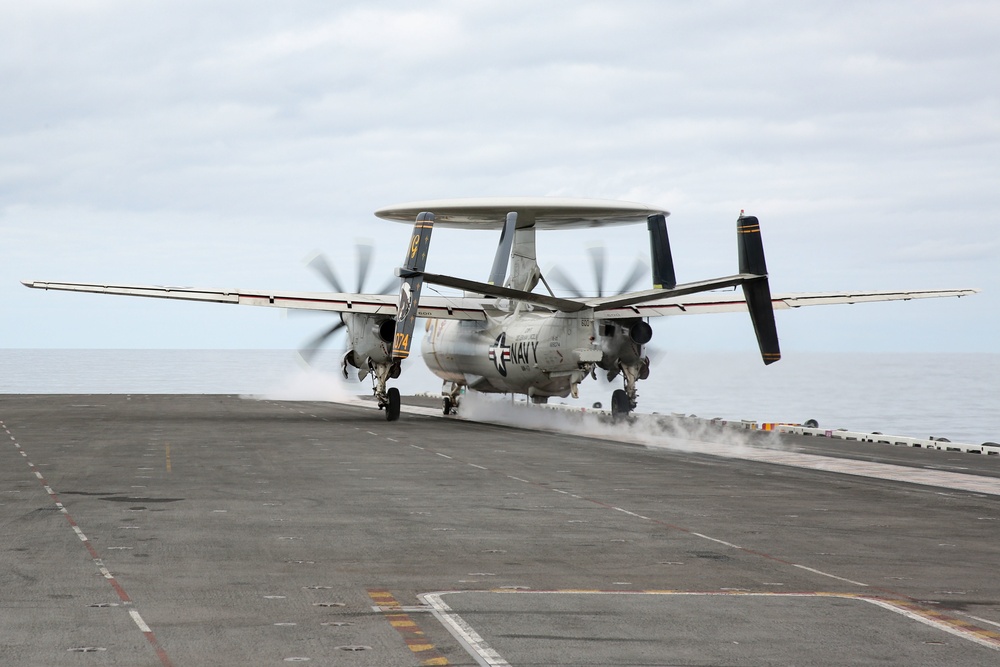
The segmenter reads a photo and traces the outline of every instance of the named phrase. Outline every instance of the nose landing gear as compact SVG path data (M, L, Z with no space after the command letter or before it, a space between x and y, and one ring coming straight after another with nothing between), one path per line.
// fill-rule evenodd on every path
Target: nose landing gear
M455 383L451 383L450 389L442 389L443 399L443 414L446 416L458 414L460 399L463 387ZM443 384L448 385L447 381Z

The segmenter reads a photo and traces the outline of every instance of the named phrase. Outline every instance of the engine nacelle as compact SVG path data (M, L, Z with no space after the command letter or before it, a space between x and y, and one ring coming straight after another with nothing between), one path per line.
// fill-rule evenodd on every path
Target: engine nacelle
M394 319L389 318L377 323L373 329L380 340L386 343L392 343L394 338L396 327L396 323Z
M628 332L629 338L637 344L644 345L652 339L653 332L651 326L646 322L641 320L634 323L629 327Z
M635 366L642 369L644 364L643 345L649 342L652 337L652 327L642 319L609 321L600 322L598 329L601 337L600 342L603 355L602 359L598 366L603 369L609 371L609 379L613 378L619 371L620 366ZM645 366L648 375L648 361Z

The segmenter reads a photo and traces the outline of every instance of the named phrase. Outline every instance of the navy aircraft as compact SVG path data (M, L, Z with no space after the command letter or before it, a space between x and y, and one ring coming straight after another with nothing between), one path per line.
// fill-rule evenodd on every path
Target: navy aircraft
M357 369L360 381L371 375L374 395L388 422L400 418L400 394L388 381L399 377L402 362L410 355L418 318L427 318L421 354L426 365L444 381L442 399L445 415L457 409L463 390L526 395L534 403L545 403L549 397L577 396L579 383L601 371L610 381L621 376L622 386L612 394L611 411L621 417L637 408L637 382L649 376L650 364L645 348L652 338L650 317L748 311L765 365L781 359L773 310L807 306L972 295L977 289L953 289L771 294L758 218L741 213L737 221L738 274L681 284L676 281L666 223L669 212L638 203L584 199L520 197L440 200L406 203L377 210L376 217L415 224L402 266L395 271L401 285L396 295L343 292L329 268L317 265L334 287L334 292L303 292L22 281L32 288L338 312L341 320L315 340L315 346L343 327L347 329L348 347L341 364L346 378L349 366ZM536 229L571 229L645 222L649 233L652 288L611 295L557 297L537 265L535 250ZM486 283L424 271L433 227L500 230L499 244ZM422 295L424 282L463 291L463 296ZM546 292L534 291L541 282Z

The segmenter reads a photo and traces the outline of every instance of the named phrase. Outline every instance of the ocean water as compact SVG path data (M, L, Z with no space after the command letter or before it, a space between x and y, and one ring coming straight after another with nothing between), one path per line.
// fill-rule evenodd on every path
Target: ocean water
M754 353L693 353L669 352L654 360L650 378L639 385L640 412L680 413L736 420L800 422L814 418L824 427L926 437L945 437L960 443L1000 442L1000 354L926 354L786 353L781 362L765 367ZM0 349L0 393L81 393L234 394L283 399L336 400L348 394L371 394L371 383L345 382L339 374L339 354L332 350L319 357L314 367L305 366L291 350L70 350ZM401 378L393 383L404 394L440 391L441 384L416 357L406 362ZM558 403L588 407L597 402L610 406L610 393L621 385L600 379L583 382L580 399L553 399Z

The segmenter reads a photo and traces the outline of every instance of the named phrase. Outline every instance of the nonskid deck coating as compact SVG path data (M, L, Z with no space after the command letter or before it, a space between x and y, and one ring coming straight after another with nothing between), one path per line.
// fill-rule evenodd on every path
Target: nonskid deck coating
M391 425L372 410L326 404L256 402L216 396L0 397L0 419L11 444L3 450L4 608L0 659L4 664L79 665L84 649L91 664L340 664L489 664L429 608L427 595L475 602L460 615L501 661L520 664L666 664L714 659L776 664L841 664L903 659L910 664L983 664L994 659L1000 609L993 576L1000 515L996 497L666 450L647 450L604 441L408 415ZM912 617L874 609L845 615L841 630L815 636L832 599L856 606L863 597L910 610ZM622 592L613 605L584 612L552 601L571 592ZM720 643L719 623L727 617L745 626L747 639ZM767 612L746 615L737 596L765 595ZM712 604L684 604L662 592L712 594ZM476 590L533 593L513 606ZM818 601L812 610L781 596L792 591ZM861 652L855 638L867 628L898 628L874 633ZM396 608L373 604L380 593L397 602Z

